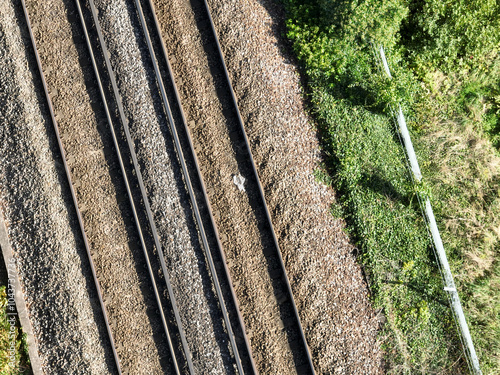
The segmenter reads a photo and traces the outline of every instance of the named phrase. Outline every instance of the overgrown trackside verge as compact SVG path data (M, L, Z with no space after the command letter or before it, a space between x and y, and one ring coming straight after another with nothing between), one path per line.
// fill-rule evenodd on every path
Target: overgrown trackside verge
M467 112L456 110L446 116L446 122L460 125L443 127L443 112L438 117L429 115L436 110L436 99L457 103L459 98L443 91L430 91L428 72L441 72L436 54L417 54L417 47L428 52L434 38L449 36L461 28L449 26L444 36L427 33L427 40L408 39L410 30L418 20L422 32L427 32L423 19L417 14L421 8L430 13L438 4L433 1L413 2L394 0L381 3L373 0L332 2L324 0L286 0L288 33L307 79L312 108L317 121L326 157L326 166L333 184L340 194L340 204L333 212L344 217L362 252L361 258L369 275L375 306L382 308L388 321L381 334L390 373L417 372L459 373L466 370L460 343L443 289L443 285L418 203L417 192L431 195L438 221L443 224L443 237L453 271L456 275L472 333L485 373L498 371L498 299L493 291L499 281L498 264L494 260L498 250L498 230L500 221L494 217L500 203L498 190L492 187L500 175L495 166L495 152L484 134L487 126L481 121L474 126L476 143L486 144L482 151L467 154L472 126L462 121ZM396 133L390 107L400 102L404 112L417 121L409 121L424 176L432 188L412 185L404 155ZM479 55L485 51L471 45L439 52L447 57L446 64L461 59L458 65L467 77L475 69L469 61L463 62L463 52L473 47ZM390 81L381 73L371 45L384 45L390 52L388 57L394 79ZM490 261L480 274L470 274L473 248L477 260L488 256ZM468 228L457 221L476 219L475 234L466 236ZM456 172L461 161L467 166L460 177L457 173L448 173L445 180L442 169L451 168ZM463 151L459 158L443 149L451 142ZM498 121L489 109L483 112L490 125ZM475 61L482 66L489 66L486 58L477 57ZM467 218L464 204L472 198ZM447 20L434 17L431 21L443 24ZM402 41L399 33L403 24L406 34ZM483 178L477 178L478 171L485 171ZM460 3L457 11L466 12ZM482 38L491 34L489 28ZM471 180L482 184L481 189Z
M9 316L7 314L8 302L5 285L0 285L0 374L2 375L33 374L30 366L25 337L22 333L20 328L17 323L17 317ZM16 325L11 325L11 319L16 319ZM14 352L10 350L14 348Z

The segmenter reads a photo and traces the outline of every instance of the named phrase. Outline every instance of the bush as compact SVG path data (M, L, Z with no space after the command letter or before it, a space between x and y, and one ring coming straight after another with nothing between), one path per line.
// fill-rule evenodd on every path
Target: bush
M377 48L382 45L389 51L397 46L398 38L397 30L408 11L402 0L393 0L381 3L373 0L332 2L326 0L310 1L290 0L288 6L291 14L287 21L288 37L292 40L294 50L302 63L312 86L327 87L334 95L371 108L375 112L386 111L391 104L403 103L406 109L410 108L418 89L410 71L399 69L400 53L392 53L388 57L392 66L396 67L393 75L395 79L389 80L384 76L379 74L380 66L374 63Z
M8 303L5 285L0 285L0 374L19 375L31 375L33 374L30 363L24 334L22 334L20 327L16 325L15 330L15 367L11 367L10 355L11 339L10 334L11 326L8 320L9 316L7 314Z
M441 71L448 75L454 75L464 84L458 101L468 104L472 101L483 101L488 108L481 120L484 130L490 137L496 148L500 150L500 97L498 89L500 85L500 2L493 0L414 0L409 2L409 15L403 22L402 37L399 45L405 52L406 60L421 80L428 81L430 75L437 71Z
M491 56L498 54L500 46L500 2L493 0L415 0L409 2L409 15L405 21L402 31L403 43L408 53L408 58L419 71L439 69L447 73L455 72L462 69L471 70L486 70L491 60Z

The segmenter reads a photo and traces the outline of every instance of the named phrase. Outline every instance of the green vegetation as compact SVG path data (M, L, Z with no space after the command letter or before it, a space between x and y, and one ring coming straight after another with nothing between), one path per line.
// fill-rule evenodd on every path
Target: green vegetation
M308 93L312 111L316 118L326 159L323 169L316 172L317 178L331 183L341 194L341 209L335 206L335 213L345 217L352 236L362 250L361 260L370 277L375 306L383 308L388 321L380 336L390 373L428 373L455 374L468 372L458 335L447 302L439 272L418 204L418 196L424 194L431 198L452 269L455 276L483 372L489 374L500 374L500 256L500 158L497 149L500 145L500 60L500 5L496 1L390 0L382 2L371 0L286 0L288 34L308 82ZM400 103L406 115L423 174L424 183L414 187L411 181L404 154L396 133L391 109ZM382 71L374 49L381 45L385 47L393 77L390 81Z
M10 360L10 351L11 339L10 335L11 325L8 320L10 318L7 314L8 303L5 286L0 286L0 375L13 375L32 374L27 351L27 346L25 340L25 335L21 334L21 331L16 324L15 330L15 364L13 367Z

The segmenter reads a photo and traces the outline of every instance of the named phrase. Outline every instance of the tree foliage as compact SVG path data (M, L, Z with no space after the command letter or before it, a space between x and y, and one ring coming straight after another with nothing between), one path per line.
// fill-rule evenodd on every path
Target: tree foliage
M409 16L405 19L402 31L404 48L407 50L409 59L418 69L439 69L448 73L462 69L486 69L492 58L498 54L500 45L500 3L495 0L417 0L409 2Z

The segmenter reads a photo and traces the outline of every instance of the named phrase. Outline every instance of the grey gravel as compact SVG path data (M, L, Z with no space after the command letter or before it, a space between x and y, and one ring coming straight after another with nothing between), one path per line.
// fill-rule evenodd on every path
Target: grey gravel
M320 161L318 144L313 126L305 113L297 70L283 51L286 47L281 38L283 13L271 0L209 0L257 163L296 298L317 369L321 373L382 373L381 351L377 338L377 317L369 302L368 291L347 236L342 231L344 224L328 215L329 204L336 198L331 190L316 183L311 173ZM110 354L84 251L63 175L45 106L41 105L27 61L26 36L22 39L19 24L20 13L14 11L14 1L0 0L0 207L7 221L12 246L18 260L19 272L45 374L98 374L110 372ZM156 92L151 92L152 68L142 60L146 50L130 0L98 0L97 4L132 132L175 291L198 373L233 372L224 366L228 350L221 324L213 316L217 308L196 230L171 143L164 136L168 132ZM147 302L140 301L132 294L122 295L141 280L138 276L132 275L115 289L112 278L103 283L114 301L120 299L123 316L132 315L128 320L119 321L113 328L133 338L139 327L128 327ZM74 95L78 102L64 101L78 90L84 91L85 84L81 81L75 86L52 88L51 94L62 109L59 114L78 127L80 108L91 107L85 95ZM46 14L66 20L52 31L41 55L52 56L51 43L63 34L70 46L71 32L64 11L72 2L53 0L36 4ZM149 348L136 349L133 343L125 342L120 355L132 348L142 356L131 361L129 368L158 373L157 355ZM108 212L93 215L90 207L87 216L102 244L110 233L126 241L128 234L120 229L98 226ZM52 73L53 82L74 82L71 68ZM89 141L91 153L101 159L99 142ZM142 327L146 342L155 325ZM112 266L115 258L104 258L102 268ZM115 199L115 190L102 192L110 201ZM66 58L67 50L58 49L59 59ZM66 143L78 151L80 146L71 140ZM173 2L159 1L165 8L172 7ZM206 93L200 93L198 105L206 99ZM182 43L190 43L189 38L183 33ZM141 367L149 352L148 367ZM47 24L58 24L52 20L42 19ZM107 255L109 248L97 248ZM235 189L232 178L226 180ZM79 157L76 150L69 157ZM196 81L189 89L197 88Z
M211 310L216 312L218 308L212 292L205 292L204 285L210 285L202 249L196 232L190 207L182 178L171 142L166 140L164 134L170 137L165 116L158 116L155 112L155 108L161 108L157 91L151 92L149 84L154 80L154 72L151 65L143 63L143 57L149 55L132 1L117 0L109 1L98 0L95 4L99 10L99 16L118 82L120 92L135 144L141 168L161 242L187 338L197 373L210 374L220 374L225 372L223 356L227 354L227 337L217 328L212 320Z

